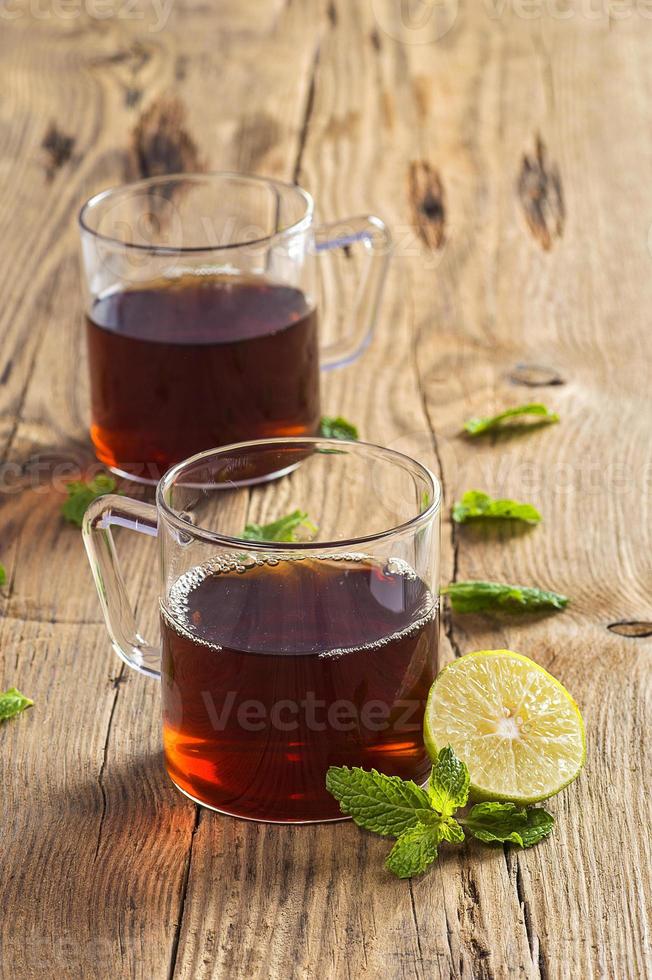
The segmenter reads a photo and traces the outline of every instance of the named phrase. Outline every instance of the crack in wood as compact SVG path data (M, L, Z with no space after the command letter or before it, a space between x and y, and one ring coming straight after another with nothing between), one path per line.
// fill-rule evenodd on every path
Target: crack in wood
M504 851L505 861L510 879L514 880L517 897L523 916L523 920L532 962L532 965L538 969L540 980L548 980L549 973L541 942L533 922L529 902L525 892L523 877L518 854L509 852L505 846ZM514 872L512 875L512 867L510 862L514 862Z
M56 123L52 120L42 141L41 146L46 155L45 170L48 181L52 181L56 173L71 159L75 143L75 137L69 135L59 128Z
M540 135L536 135L534 155L523 154L517 189L527 225L535 239L544 251L549 251L555 241L562 237L564 229L566 213L560 172L556 163L549 161L546 147Z
M607 629L614 633L624 637L638 639L652 636L652 621L625 620L618 621L608 624Z
M454 933L450 923L448 915L446 911L444 911L446 930L446 938L451 967L455 961L453 942ZM463 960L460 952L458 967L460 977L463 977ZM459 925L459 919L458 921L458 927Z
M440 250L445 242L445 232L446 214L444 188L438 172L425 160L410 162L408 173L408 195L414 223L418 235L426 246L435 251Z
M412 879L408 879L408 885L412 914L412 918L414 923L419 959L422 964L424 961L419 926L416 912L416 908L413 885Z
M437 464L442 493L440 513L443 509L444 502L448 499L448 493L443 461L435 426L430 414L423 378L421 374L417 349L418 343L414 328L412 331L411 346L413 358L413 368L416 379L418 392L422 408L428 427L432 448ZM445 634L456 658L462 655L460 646L455 637L451 608L440 601L440 615ZM453 558L451 581L456 581L458 573L459 549L459 542L456 523L451 521L450 539Z
M313 115L317 74L320 60L320 45L318 41L315 47L311 64L308 87L299 134L298 143L293 171L293 183L299 183L304 153L307 140L309 126Z
M113 686L114 692L113 701L111 706L103 748L102 760L98 774L98 782L102 798L102 806L95 851L93 859L93 865L97 860L101 844L103 829L107 807L107 800L106 791L104 785L104 774L106 766L108 753L108 746L110 737L119 694L119 684L114 682ZM125 665L122 665L118 674L115 680L121 679L125 669Z
M170 964L168 972L168 980L173 980L175 974L180 942L181 932L184 919L190 875L195 837L200 825L201 817L201 807L195 803L195 815L182 878L178 920L175 927L170 956Z
M186 127L187 112L183 103L177 96L162 96L154 101L141 115L131 134L130 145L126 155L126 176L129 180L175 173L204 171L205 167L196 143Z
M9 357L4 368L0 377L0 385L5 385L8 381L10 377L11 373L13 369L13 358Z
M535 387L558 386L566 384L565 380L559 372L552 368L538 364L521 363L516 365L510 372L508 376L509 380L512 384L523 385L529 387Z
M462 891L459 897L458 908L458 917L461 929L464 929L465 919L470 919L470 929L465 929L464 943L471 954L473 965L473 980L497 980L497 976L491 964L491 950L480 931L476 919L476 911L480 905L480 898L478 890L471 868L466 868L461 875Z

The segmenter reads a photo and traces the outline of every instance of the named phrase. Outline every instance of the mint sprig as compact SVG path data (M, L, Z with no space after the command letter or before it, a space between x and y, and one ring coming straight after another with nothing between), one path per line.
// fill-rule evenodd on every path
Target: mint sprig
M442 837L431 827L418 824L404 832L396 841L386 860L385 865L388 870L400 878L408 878L425 872L438 856L438 846Z
M461 500L454 503L452 511L452 518L457 523L465 523L469 521L487 519L516 520L535 525L541 521L541 514L533 505L509 499L494 499L484 492L476 490L471 490L464 493Z
M33 705L33 701L26 697L13 686L3 693L0 693L0 722L10 719Z
M522 847L532 846L551 832L554 822L552 816L542 808L522 809L512 803L485 802L474 806L465 821L466 828L471 831L476 838L484 842L512 842Z
M524 417L533 417L536 424L547 423L555 423L559 421L559 415L540 403L529 403L509 408L491 417L474 417L464 422L464 429L468 435L473 436L480 435L488 431L503 428L507 428L514 419L520 419ZM521 427L526 427L521 423Z
M449 745L440 751L432 769L427 793L413 782L356 767L329 767L326 778L327 789L339 801L342 812L351 816L358 826L384 836L395 837L396 841L386 860L386 868L400 878L407 878L424 872L437 858L441 842L462 843L465 838L464 830L483 843L512 843L523 848L532 846L551 834L554 818L542 808L520 808L512 803L489 802L474 805L465 817L456 813L467 804L469 789L469 771Z
M87 508L92 501L106 494L114 492L116 488L116 480L109 473L101 473L89 481L73 481L66 484L68 498L62 506L61 511L64 518L71 523L81 527L84 514Z
M317 533L318 529L314 523L310 520L307 513L298 509L268 524L247 523L242 536L245 540L256 541L285 542L296 542L300 539L297 533L301 527L313 535Z
M436 762L433 766L429 783L428 793L431 805L434 809L444 817L451 817L456 810L466 805L468 799L470 779L468 768L455 754L449 745L440 751Z
M452 583L441 590L442 595L448 595L454 612L467 613L500 611L513 614L551 610L563 610L570 600L565 595L533 587L484 581L462 581Z
M412 781L395 776L385 776L374 769L368 771L358 767L329 767L326 777L326 788L339 801L342 812L351 816L360 827L382 835L398 837L405 831L427 821L431 810L431 804L427 793Z
M354 441L359 439L358 430L356 426L341 416L334 417L322 416L320 423L320 435L325 438L331 438Z

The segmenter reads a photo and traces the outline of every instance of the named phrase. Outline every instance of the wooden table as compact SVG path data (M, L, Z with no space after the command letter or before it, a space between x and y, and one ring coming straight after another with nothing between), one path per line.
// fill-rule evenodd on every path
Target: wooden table
M17 1L0 6L0 248L1 559L8 571L0 624L1 688L17 684L36 706L0 730L3 870L0 879L2 977L77 978L422 977L635 978L652 975L650 896L652 721L650 569L652 222L652 10L649 3L445 2L401 7L396 1L174 0L168 14L152 3ZM537 623L445 618L444 658L475 649L508 647L532 656L562 679L583 708L589 734L589 763L579 782L551 803L558 825L553 838L530 852L449 847L429 875L411 882L393 880L382 868L388 844L349 825L285 828L243 823L200 810L173 790L161 766L158 685L128 671L112 656L78 532L59 518L66 474L90 461L75 214L86 195L136 175L197 168L239 169L297 180L317 195L322 219L377 210L393 228L397 250L374 343L357 365L324 377L324 409L356 420L364 437L412 452L440 471L444 483L443 578L498 578L552 587L573 597L568 612ZM472 486L536 502L546 521L534 533L485 534L456 529L448 519L450 503ZM457 435L464 418L528 400L543 400L561 413L562 423L517 439L470 443ZM133 541L123 560L143 618L154 624L153 543Z

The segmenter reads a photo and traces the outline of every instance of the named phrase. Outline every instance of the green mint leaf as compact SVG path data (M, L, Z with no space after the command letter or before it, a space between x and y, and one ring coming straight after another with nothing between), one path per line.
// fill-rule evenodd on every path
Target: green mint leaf
M313 535L317 533L318 529L310 520L306 512L299 510L295 511L273 522L263 525L252 523L246 525L242 537L247 540L256 541L295 542L301 539L296 533L299 528L303 528Z
M322 416L320 424L320 435L326 438L332 438L346 440L355 440L359 439L357 427L340 416L334 417Z
M81 527L84 514L89 504L98 497L114 492L116 488L116 481L110 474L98 474L95 478L87 482L81 481L74 481L66 484L68 494L68 498L62 506L61 511L64 518L71 523Z
M6 571L3 565L1 563L0 566L0 586L4 585L6 581Z
M326 777L326 788L339 801L342 812L351 816L358 826L383 835L398 837L406 830L432 821L433 815L427 793L412 781L404 781L400 777L383 775L374 770L369 771L356 767L329 767Z
M464 832L459 822L451 817L443 821L440 826L441 833L443 839L451 843L462 843L465 838Z
M33 701L21 694L17 689L12 687L5 692L0 694L0 722L11 718L33 705Z
M554 826L554 817L543 808L533 808L526 809L527 819L526 827L520 830L519 833L523 841L522 847L531 847L551 834Z
M423 873L437 858L438 846L442 838L440 830L436 827L418 824L402 832L386 859L386 868L400 878L406 878Z
M459 613L467 613L489 611L503 611L509 613L519 613L537 611L548 609L563 610L570 600L564 595L534 587L529 587L492 582L478 581L463 581L453 583L441 590L442 594L449 596L453 610Z
M554 819L544 808L520 808L512 803L489 802L475 805L463 821L464 826L478 839L486 843L499 842L510 842L522 847L530 847L549 835L553 829Z
M458 808L465 806L468 798L470 778L468 768L455 754L450 745L439 751L437 759L432 768L428 793L432 807L445 818L452 816Z
M470 490L463 495L462 499L454 504L452 512L453 520L458 523L464 523L471 520L482 519L494 519L517 520L532 524L540 523L541 516L537 509L532 505L508 499L493 499L483 491Z
M494 416L478 418L471 418L464 423L464 429L470 436L476 436L493 429L504 428L503 422L508 422L515 418L530 416L536 417L537 423L552 423L560 421L558 414L548 409L545 405L538 403L532 403L510 408Z

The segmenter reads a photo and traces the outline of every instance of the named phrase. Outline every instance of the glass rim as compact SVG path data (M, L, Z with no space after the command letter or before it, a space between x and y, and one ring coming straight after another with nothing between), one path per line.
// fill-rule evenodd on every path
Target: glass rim
M246 441L202 451L169 468L159 481L156 490L156 505L167 521L177 529L205 542L252 551L301 552L347 548L376 542L417 529L431 521L440 510L442 495L441 481L427 466L405 453L365 441L317 437L278 437ZM164 494L186 467L209 457L224 455L239 449L252 449L277 445L322 445L338 450L345 446L376 451L391 458L394 463L416 469L430 485L432 499L426 508L406 521L373 534L325 541L316 540L295 542L257 541L218 533L194 524L180 516L164 499Z
M145 178L109 187L87 199L78 212L78 225L81 231L103 241L122 248L157 254L195 254L221 252L267 244L303 232L311 225L314 215L314 200L311 194L296 183L269 178L254 174L215 170L204 172L180 172ZM106 201L121 194L150 188L162 184L184 180L195 183L216 178L235 180L293 191L304 202L304 213L298 220L277 232L254 239L222 245L195 246L149 245L126 241L111 235L107 235L92 228L87 219L91 212Z

